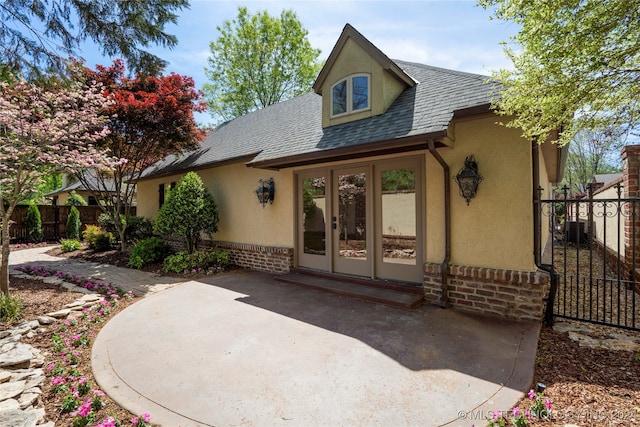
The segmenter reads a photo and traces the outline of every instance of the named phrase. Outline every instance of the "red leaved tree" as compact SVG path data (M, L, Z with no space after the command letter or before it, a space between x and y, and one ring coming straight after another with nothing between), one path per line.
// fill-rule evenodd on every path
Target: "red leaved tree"
M102 111L108 119L109 135L98 143L96 147L108 150L113 156L124 160L107 173L88 170L76 172L76 176L101 203L102 208L109 216L119 234L122 251L127 247L125 235L131 214L131 207L135 194L135 187L144 170L167 155L197 148L205 133L198 128L192 113L206 110L206 106L192 78L172 73L165 76L152 76L138 75L132 78L126 77L123 60L115 60L110 67L96 65L96 71L80 66L81 78L87 81L96 81L104 85L104 96L114 102Z

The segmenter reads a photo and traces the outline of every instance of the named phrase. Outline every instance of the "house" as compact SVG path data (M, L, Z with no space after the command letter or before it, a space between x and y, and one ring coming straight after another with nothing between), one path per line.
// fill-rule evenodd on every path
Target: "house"
M97 206L99 202L94 194L79 180L70 180L68 175L63 175L63 181L61 187L45 195L45 197L52 199L52 205L66 205L67 202L72 192L75 192L85 200L89 206ZM108 190L108 194L115 194L115 187L112 179L105 179L104 183L98 183L97 179L94 174L90 175L84 175L89 177L91 187L99 189L104 188ZM132 205L135 206L135 196Z
M536 218L533 200L539 185L550 195L552 184L561 180L566 150L549 143L539 145L523 139L519 131L498 124L499 118L491 111L491 100L500 88L484 76L390 59L350 25L346 25L310 93L242 116L217 127L203 142L200 149L180 156L170 156L148 169L138 184L138 215L155 217L168 189L188 171L197 171L218 202L220 219L215 245L230 250L234 263L259 270L283 273L295 268L391 281L422 289L428 302L517 319L540 320L549 276L536 265L534 244L550 235L534 235ZM475 197L459 197L457 177L466 164L483 177ZM264 184L274 197L259 195Z

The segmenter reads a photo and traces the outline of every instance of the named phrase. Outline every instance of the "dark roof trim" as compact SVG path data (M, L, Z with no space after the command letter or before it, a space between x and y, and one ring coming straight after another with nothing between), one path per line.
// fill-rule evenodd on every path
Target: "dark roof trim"
M458 118L463 117L480 114L492 112L493 110L490 103L479 105L454 111L454 118Z
M354 28L350 24L346 24L340 36L313 85L313 89L317 94L322 95L322 86L345 44L349 37L378 62L383 68L409 87L415 86L417 82L381 51Z
M437 148L448 146L443 142L437 139L447 137L447 132L443 130L431 133L358 145L326 150L318 151L296 155L247 163L247 167L278 170L285 168L310 165L344 160L348 160L374 156L394 154L427 149L427 145L430 141L434 141Z
M235 163L245 163L254 158L259 152L249 154L223 160L213 161L196 166L183 168L173 169L167 172L146 175L138 179L138 182L167 176L180 174L191 171L196 171L206 169L213 167L218 167Z

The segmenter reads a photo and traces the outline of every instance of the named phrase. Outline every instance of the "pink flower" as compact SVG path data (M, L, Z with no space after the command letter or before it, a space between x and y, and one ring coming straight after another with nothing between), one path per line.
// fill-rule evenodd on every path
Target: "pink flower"
M520 414L520 408L518 407L514 407L512 411L512 415L515 417L518 417Z
M528 396L530 400L533 400L535 396L535 393L533 389L532 389L528 392Z
M66 379L62 377L56 377L52 379L52 385L55 386L59 385L66 384Z
M88 379L87 377L83 377L79 379L78 383L81 385L85 384L86 382L87 384Z
M495 411L497 412L493 412L492 417L493 420L499 420L497 419L501 418L501 412L499 411Z
M526 410L524 410L524 414L527 419L532 419L532 415L531 415L530 411Z
M48 372L53 370L55 368L55 364L54 363L50 363L50 364L46 366L45 370Z
M87 417L91 412L91 400L87 400L80 408L70 414L73 416Z
M105 396L105 393L98 389L96 389L92 391L94 395L101 396Z
M551 404L549 399L545 399L545 405L547 409L547 410L551 410Z
M138 417L134 417L131 421L131 425L136 426L134 425L138 424L139 419Z
M145 421L143 422L149 423L151 418L150 415L151 414L145 413L143 414L142 415L142 419Z
M112 417L107 417L99 424L95 427L116 427L116 422L114 418Z

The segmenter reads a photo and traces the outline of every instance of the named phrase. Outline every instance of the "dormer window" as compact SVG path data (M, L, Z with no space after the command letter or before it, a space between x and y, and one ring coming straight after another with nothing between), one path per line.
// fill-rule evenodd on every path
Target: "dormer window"
M332 116L337 116L356 112L369 109L370 107L370 95L369 74L358 74L347 77L332 86Z

